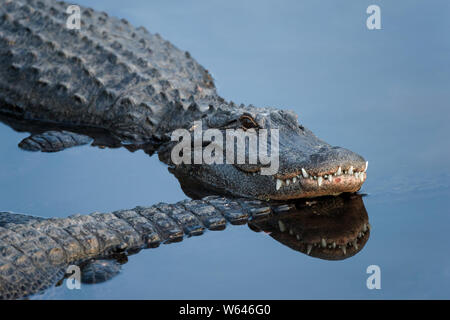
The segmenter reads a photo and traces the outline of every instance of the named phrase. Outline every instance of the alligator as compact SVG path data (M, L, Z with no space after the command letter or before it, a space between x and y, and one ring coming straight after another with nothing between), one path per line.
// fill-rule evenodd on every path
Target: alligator
M337 196L344 193L356 193L365 181L368 163L363 157L345 148L333 146L318 138L300 122L295 112L268 107L258 108L252 105L238 105L219 96L210 72L195 61L189 52L180 50L157 34L152 34L142 27L135 28L129 22L80 6L80 29L67 28L71 13L68 3L51 0L0 0L0 121L20 132L29 132L30 136L20 142L19 147L27 151L58 152L69 148L88 144L101 148L125 148L132 152L140 150L151 156L156 153L178 179L185 193L192 198L172 205L164 204L106 213L97 213L60 218L42 218L10 213L0 213L0 298L9 299L28 296L52 286L64 277L68 265L82 266L85 283L104 281L118 273L117 262L142 249L179 241L186 237L200 235L206 230L223 230L228 222L232 224L248 223L252 230L269 232L274 239L296 250L322 259L343 259L356 253L364 246L369 234L368 219L360 196ZM196 129L212 129L222 134L232 129L255 133L276 128L279 136L279 167L275 174L263 175L268 163L175 163L171 156L177 143L171 134L178 129L185 129L193 133L191 145L204 147L203 136L195 135ZM209 140L206 145L224 149L218 140ZM322 196L332 196L321 200L298 200ZM250 150L245 150L245 157L249 156Z
M131 151L142 150L150 155L157 154L175 176L187 180L203 193L268 200L286 200L358 192L366 178L367 162L363 157L345 148L333 146L318 138L300 122L295 112L267 107L258 108L252 105L238 105L219 96L210 73L192 58L190 53L179 49L156 33L152 34L143 27L134 28L127 20L116 18L90 8L80 7L80 29L67 28L67 23L71 16L68 3L49 0L0 0L0 120L17 130L32 133L18 145L23 149L31 151L54 152L89 143L93 146L113 148L124 147ZM229 129L258 132L262 129L277 129L279 137L279 167L276 173L268 175L261 174L268 164L261 163L174 163L170 154L177 142L171 138L175 129L195 130L196 126L204 130L214 129L224 134ZM223 145L217 141L209 141L208 145L223 150ZM197 146L200 138L194 134L191 142ZM198 198L195 192L189 195Z
M277 241L295 250L321 259L336 260L345 259L359 252L364 246L370 236L370 226L361 194L333 196L315 200L298 200L294 202L270 203L265 201L242 198L231 199L226 197L208 196L200 200L186 200L173 204L160 203L150 207L139 207L129 210L122 210L109 213L93 213L89 215L75 215L65 218L43 218L5 212L0 214L0 299L18 299L42 292L49 288L62 283L65 277L70 276L74 266L81 268L81 282L86 283L99 283L110 279L120 272L120 266L127 261L127 256L134 254L145 248L155 248L162 244L167 244L181 241L185 238L202 235L206 230L224 230L227 224L240 225L247 223L250 229L257 232L264 231Z

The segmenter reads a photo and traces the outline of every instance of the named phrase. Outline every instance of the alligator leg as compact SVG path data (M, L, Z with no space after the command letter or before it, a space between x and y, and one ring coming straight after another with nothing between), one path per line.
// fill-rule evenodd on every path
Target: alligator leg
M81 268L81 282L87 284L92 284L105 282L111 279L120 273L121 269L121 264L118 260L104 259L93 259L85 263Z
M32 135L24 139L20 142L19 147L27 151L55 152L61 151L65 149L90 143L93 140L89 136L82 135L67 131L48 131L43 133Z

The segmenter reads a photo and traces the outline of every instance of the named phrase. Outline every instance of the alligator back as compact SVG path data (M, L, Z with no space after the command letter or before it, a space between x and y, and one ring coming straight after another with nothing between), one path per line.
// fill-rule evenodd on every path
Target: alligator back
M206 70L190 57L190 53L179 50L156 34L151 34L143 27L135 28L127 22L81 6L81 26L79 30L67 28L66 24L70 14L65 12L70 4L48 0L0 0L0 113L6 114L25 119L76 127L95 127L105 129L123 140L138 142L148 141L156 129L166 110L175 104L180 104L185 108L195 101L216 96L213 80Z

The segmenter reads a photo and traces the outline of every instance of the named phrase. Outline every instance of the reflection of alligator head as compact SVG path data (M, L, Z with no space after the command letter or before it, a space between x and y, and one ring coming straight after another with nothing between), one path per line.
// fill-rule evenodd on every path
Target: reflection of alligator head
M313 201L297 202L294 209L281 216L275 216L262 220L257 219L249 222L249 226L252 230L269 232L272 238L295 250L321 259L332 260L341 260L353 256L363 248L368 240L370 233L370 227L366 210L361 195L349 195L344 197L331 197Z

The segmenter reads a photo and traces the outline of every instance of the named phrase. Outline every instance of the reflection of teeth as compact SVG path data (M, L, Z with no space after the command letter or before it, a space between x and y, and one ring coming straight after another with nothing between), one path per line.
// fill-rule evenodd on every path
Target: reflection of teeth
M353 168L354 170L353 166L350 166L349 171L348 169L348 174L351 174L349 175L353 174Z
M286 231L286 227L284 223L280 220L278 221L279 227L281 232L285 232Z
M293 183L296 183L297 181L297 177L294 177L292 180Z
M345 244L339 245L334 241L332 242L327 242L325 238L320 238L319 242L310 243L306 243L307 247L307 254L310 255L312 248L316 247L321 250L324 249L334 249L341 250L345 256L347 253L347 248L351 251L353 247L357 251L359 248L358 239L362 239L366 234L365 232L371 227L368 223L365 223L354 239L347 242ZM301 237L297 233L296 237L298 241L301 241ZM293 230L290 230L290 233L293 234Z
M318 182L318 186L320 187L322 185L323 179L320 175L317 180Z
M366 161L366 163L365 167L364 172L366 172L368 167L368 161Z
M331 183L333 179L332 175L328 175L328 179Z
M342 169L339 165L338 171L337 169L336 175L338 175L338 176L342 174Z
M290 181L288 178L285 182L288 187L290 183Z

